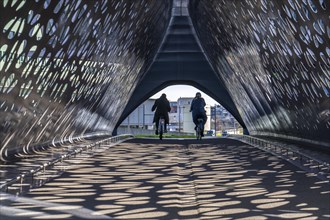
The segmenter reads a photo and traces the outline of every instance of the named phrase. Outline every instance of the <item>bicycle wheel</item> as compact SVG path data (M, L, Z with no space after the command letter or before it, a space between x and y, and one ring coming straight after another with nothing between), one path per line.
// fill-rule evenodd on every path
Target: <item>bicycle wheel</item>
M196 136L197 140L200 140L201 136L200 126L198 125L196 129Z
M202 120L199 120L198 127L197 125L198 133L198 137L197 135L198 140L201 140L202 139L203 125L204 125Z
M159 137L160 140L162 140L163 136L163 128L162 127L164 126L160 126Z
M164 131L164 122L165 124L164 119L160 119L159 124L159 139L162 140Z

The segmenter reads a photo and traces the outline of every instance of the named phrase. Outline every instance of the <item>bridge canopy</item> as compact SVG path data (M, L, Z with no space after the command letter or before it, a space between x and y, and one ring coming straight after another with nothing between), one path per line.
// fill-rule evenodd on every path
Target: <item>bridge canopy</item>
M153 94L170 85L181 84L192 85L206 93L226 108L250 134L283 138L330 148L330 30L329 21L330 7L329 2L320 0L301 1L207 0L189 0L137 1L123 0L71 1L31 0L13 1L5 0L0 3L0 145L3 156L8 149L28 147L96 134L111 135L128 114Z

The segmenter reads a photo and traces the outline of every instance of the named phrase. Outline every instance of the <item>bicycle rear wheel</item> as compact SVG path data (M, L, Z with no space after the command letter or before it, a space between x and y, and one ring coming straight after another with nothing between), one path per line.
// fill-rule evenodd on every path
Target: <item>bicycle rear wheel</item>
M201 139L201 133L199 125L198 125L196 129L196 139L199 140Z
M163 136L163 128L162 127L164 126L160 126L159 137L160 140L162 140Z
M199 122L196 130L197 134L197 140L201 140L202 138L203 127L204 125L202 120L199 120Z
M159 121L159 139L162 140L163 139L163 135L165 128L165 122L163 118L162 117Z

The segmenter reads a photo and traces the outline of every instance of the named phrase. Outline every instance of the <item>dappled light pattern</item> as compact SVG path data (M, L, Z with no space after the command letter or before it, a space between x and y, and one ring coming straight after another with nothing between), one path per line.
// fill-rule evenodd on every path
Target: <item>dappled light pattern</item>
M325 0L278 0L274 1L258 0L191 0L190 8L190 14L202 45L212 65L225 84L247 128L251 134L279 136L317 143L329 147L330 139L329 131L330 127L330 92L329 88L330 74L330 27L329 22L330 2Z
M150 64L159 47L169 21L171 5L169 1L153 1L149 0L135 1L99 0L95 1L85 0L72 1L58 0L1 0L0 5L1 23L0 39L0 155L6 155L6 149L16 147L27 148L32 145L41 144L55 140L59 141L93 132L102 132L110 134L138 81Z
M40 188L34 189L24 197L14 198L7 195L1 195L1 214L8 219L23 217L28 217L32 219L77 219L81 218L94 219L231 219L272 219L276 218L289 219L326 219L330 217L330 187L328 182L318 180L315 176L306 173L270 154L245 144L232 140L204 140L197 142L193 140L139 140L135 139L110 148L104 152L97 153L92 157L78 160L72 159L74 166L64 174Z
M60 175L67 169L70 169L71 165L75 163L76 160L80 160L91 156L95 153L100 153L108 148L102 147L101 142L107 146L110 144L110 146L120 143L125 139L131 138L129 135L121 135L105 139L99 140L95 139L91 141L82 139L78 142L69 144L59 147L50 147L44 150L36 152L32 154L21 155L20 160L12 162L7 162L0 165L0 190L13 194L20 194L30 190L30 188L38 187L51 179ZM71 160L73 156L75 159Z

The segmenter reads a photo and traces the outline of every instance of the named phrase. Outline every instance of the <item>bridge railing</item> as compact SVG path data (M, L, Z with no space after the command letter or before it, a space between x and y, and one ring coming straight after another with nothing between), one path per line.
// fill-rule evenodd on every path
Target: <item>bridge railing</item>
M47 142L36 144L29 144L22 146L17 146L5 147L1 149L0 154L0 164L3 162L10 162L21 159L28 155L37 154L53 148L61 148L70 145L89 142L90 141L97 141L106 139L112 137L111 133L101 132L93 132L95 133L90 133L82 135L76 136L60 137L56 137L52 140Z
M306 171L310 173L314 173L321 179L326 180L330 180L330 163L305 152L296 148L291 147L283 144L247 135L236 135L230 134L227 138L232 138L256 147L265 151L271 153L288 161Z
M27 169L25 172L19 173L14 177L1 182L0 191L7 192L11 189L16 193L20 194L24 191L26 191L24 186L28 186L29 189L33 184L35 179L35 175L37 175L41 173L45 173L47 170L54 169L54 165L58 163L63 163L64 161L74 157L79 154L81 154L84 152L92 151L93 149L102 147L100 145L105 145L108 147L118 144L126 140L133 138L133 135L129 134L123 134L121 135L115 136L100 140L89 144L83 145L79 145L66 152L61 153L55 158L50 158L50 160L39 165L40 166L35 166L35 164L31 164L30 169ZM43 180L43 183L47 182L51 178ZM58 173L63 172L63 170L58 170ZM54 154L51 151L50 154ZM11 187L14 185L15 183L15 187ZM40 180L38 184L40 185Z

